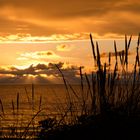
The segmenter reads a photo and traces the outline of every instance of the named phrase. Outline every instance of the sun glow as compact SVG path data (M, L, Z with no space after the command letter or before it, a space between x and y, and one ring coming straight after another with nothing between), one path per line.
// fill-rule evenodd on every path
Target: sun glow
M22 69L21 70L29 68L30 65L29 64L27 65L14 65L12 66L18 69Z
M32 79L33 77L33 79L36 78L36 75L28 74L26 76Z

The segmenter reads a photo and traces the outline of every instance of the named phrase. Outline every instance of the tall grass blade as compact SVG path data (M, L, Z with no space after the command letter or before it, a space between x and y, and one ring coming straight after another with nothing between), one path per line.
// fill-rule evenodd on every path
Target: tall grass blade
M127 49L129 50L132 38L132 34L129 39Z
M81 86L80 84L81 88L81 92L82 102L83 103L82 108L82 115L85 109L85 103L84 90L84 86L83 81L84 83L83 78L82 67L80 67L80 76Z
M19 108L19 93L17 93L17 114L18 116Z
M39 110L36 114L34 114L27 126L24 131L20 137L21 140L24 136L25 139L28 132L29 132L30 126L32 123L33 121L34 123L34 119L38 116L41 111L43 111L43 109Z
M95 48L93 41L92 34L90 34L91 45L92 47L93 57L96 63L96 59Z
M34 113L34 84L32 84L32 109Z
M109 66L109 70L110 72L111 60L111 53L109 51L109 57L108 62Z
M39 105L39 110L41 110L42 102L42 96L40 96Z
M101 67L100 54L99 49L98 42L96 42L97 54L97 60L98 70L101 71Z
M122 53L120 51L119 54L121 66L123 65L122 57Z
M114 47L115 53L116 61L117 63L117 59L118 53L117 52L116 41L114 41Z
M1 109L3 116L5 115L4 110L3 104L1 99L0 98L0 103Z
M72 92L77 99L79 100L79 97L73 87L69 84L68 84L70 88L72 91Z
M136 60L137 62L139 67L140 67L140 63L139 56L139 48L137 46L137 53Z
M126 72L127 70L128 66L127 68L128 64L128 47L127 40L127 36L125 34L125 60L124 64L126 65Z
M55 65L58 70L60 73L62 78L67 92L67 96L68 106L71 106L71 102L72 104L71 99L68 87L67 82L63 73L57 64Z
M83 80L82 67L80 67L80 78L81 84L82 94L84 91Z
M115 81L117 74L117 67L118 63L116 61L115 65L113 75L111 78L111 79L110 83L111 81L110 86L110 90L109 97L112 96L113 97L114 95L113 96L113 91L115 83ZM113 100L112 98L112 103L113 101Z
M140 32L138 36L137 46L139 46L140 42Z
M25 88L27 87L24 87L27 98L29 105L31 105L30 99L28 93L27 89Z
M96 80L94 78L94 73L92 71L92 105L91 112L92 110L95 115L96 113L96 109L97 111L96 104L96 97L97 99L96 94Z
M88 87L88 89L90 94L91 100L93 98L92 91L91 92L91 87L89 79L86 73L85 74L86 80ZM88 92L87 94L87 99L88 97Z
M13 100L12 101L12 106L13 114L15 117L15 106Z
M125 33L125 49L126 49L128 45L127 44L127 35Z
M136 79L137 69L137 54L136 56L134 68L133 77L133 82L131 91L130 98L128 101L128 114L130 114L132 107L132 106L134 102L134 96L136 83Z

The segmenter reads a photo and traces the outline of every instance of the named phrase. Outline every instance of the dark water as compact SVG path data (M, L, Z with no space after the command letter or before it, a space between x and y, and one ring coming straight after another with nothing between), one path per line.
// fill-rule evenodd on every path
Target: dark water
M0 139L3 138L17 138L18 135L24 133L27 128L29 127L29 133L31 130L31 137L29 136L25 136L31 138L32 138L37 135L36 134L32 134L32 132L38 131L39 121L42 120L46 119L49 115L51 117L56 115L59 119L59 114L60 112L65 110L62 110L65 105L66 107L67 93L66 89L64 85L44 85L46 84L38 85L34 85L30 84L22 85L18 84L18 85L14 84L6 85L2 84L4 85L0 85L0 101L1 99L0 106ZM79 88L79 86L73 85L74 90L78 92ZM71 91L68 92L71 94Z
M0 85L0 98L2 102L2 104L0 104L0 116L1 114L0 121L0 126L3 127L7 127L12 126L18 123L19 126L24 125L26 126L31 120L38 112L40 110L41 110L34 120L36 126L37 125L39 121L46 118L48 114L55 115L55 113L59 113L61 107L65 105L66 101L66 95L67 93L64 85L44 85L46 84L39 85L35 85L27 84L25 85ZM77 85L78 86L74 85L74 90L79 90L79 86Z
M53 100L57 97L62 98L60 99L64 98L65 94L65 90L64 85L0 85L0 98L2 101L3 105L6 110L6 111L12 107L12 99L15 104L16 104L17 100L17 94L19 94L19 108L22 109L28 108L28 104L32 102L33 99L34 101L34 105L37 107L39 103L40 97L42 98L42 103L43 105L51 103L55 103L55 100Z

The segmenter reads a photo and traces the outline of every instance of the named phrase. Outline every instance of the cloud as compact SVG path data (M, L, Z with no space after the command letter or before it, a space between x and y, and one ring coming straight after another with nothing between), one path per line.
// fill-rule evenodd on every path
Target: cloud
M39 0L41 1L26 0L22 1L16 0L10 1L12 0L2 0L1 5L1 7L10 13L12 11L13 14L15 14L15 10L17 10L16 14L20 16L22 15L23 16L28 13L28 16L33 16L33 13L37 13L35 15L36 17L49 18L59 18L57 19L64 18L62 19L67 18L79 17L96 16L103 15L111 11L115 11L116 10L118 11L123 10L128 11L139 12L139 6L140 2L137 0L133 0L133 2L129 0L117 0L119 1L113 0L104 1L106 0L99 1L97 0L87 0L89 1L83 0L76 0L78 1L73 0L69 1L61 0L59 1L55 0L49 1L51 0Z
M72 46L64 44L61 44L56 47L57 51L63 51L61 52L70 51L75 47L73 46Z
M47 66L48 65L42 64L38 64L37 66L36 64L36 69L39 70L43 70L48 69Z
M10 42L8 43L13 42L45 42L47 43L53 41L65 41L78 40L89 39L89 33L81 33L65 34L55 34L48 36L50 35L46 36L39 36L39 34L37 34L37 31L36 33L38 36L34 36L30 34L22 33L13 34L5 33L0 33L0 42ZM98 37L97 34L96 36ZM10 30L9 31L10 33Z
M53 52L54 51L37 51L35 52L30 52L22 53L19 58L16 59L20 60L24 60L22 59L27 60L25 59L29 60L27 59L32 60L48 60L46 59L52 60L56 60L61 59L61 57Z
M54 34L59 35L81 33L87 33L91 32L99 34L100 36L108 34L114 34L118 35L127 34L132 34L136 35L139 31L140 17L139 18L140 10L140 1L136 0L130 1L132 0L101 0L103 1L95 0L73 0L69 1L59 0L38 0L40 1L26 0L22 1L16 0L1 0L0 3L1 12L0 13L0 22L1 24L0 29L0 33L3 37L4 34L15 34L19 33L30 34L33 36L51 36Z
M66 78L69 82L74 83L80 79L77 77L79 69L79 67L71 65L70 65L66 67L64 63L60 62L58 63L49 63L48 65L44 64L30 65L29 67L22 69L17 68L15 67L11 67L8 69L0 68L0 83L24 83L28 82L28 83L32 82L41 83L45 82L46 83L52 82L55 83L60 82L58 83L63 83L62 77L60 72L59 71L56 67L56 64L59 67Z
M43 56L49 56L54 55L54 52L50 51L39 51L41 52L36 52L36 55Z

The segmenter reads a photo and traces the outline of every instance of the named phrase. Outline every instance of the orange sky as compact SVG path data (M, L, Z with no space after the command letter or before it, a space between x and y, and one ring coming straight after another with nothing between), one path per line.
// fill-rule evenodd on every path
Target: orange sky
M93 66L92 52L89 37L89 33L92 33L95 40L99 39L100 48L104 61L109 51L113 52L113 39L117 40L118 48L120 50L124 49L124 34L130 35L132 34L134 38L138 35L140 27L140 0L101 0L103 1L95 0L70 0L72 1L61 0L0 0L0 82L7 81L5 77L9 78L13 77L24 78L20 81L25 81L27 75L33 78L33 77L37 76L44 78L44 74L48 73L46 74L47 78L51 79L53 74L57 77L56 71L50 67L50 63L54 64L59 62L63 63L62 66L69 74L69 78L73 76L76 77L79 66L85 66L86 71L88 72L92 70ZM131 51L135 53L136 40L133 41ZM74 69L74 73L70 73L70 69ZM48 68L49 72L45 72ZM50 71L52 74L50 75Z
M79 39L88 38L89 31L95 34L93 35L100 38L107 37L120 37L125 34L131 35L129 34L137 35L139 31L140 27L140 0L100 0L102 1L96 0L71 0L69 1L61 0L5 0L0 0L0 41L27 41L31 40L35 41L54 40L64 40Z

